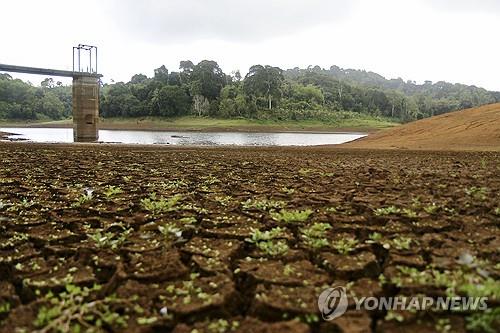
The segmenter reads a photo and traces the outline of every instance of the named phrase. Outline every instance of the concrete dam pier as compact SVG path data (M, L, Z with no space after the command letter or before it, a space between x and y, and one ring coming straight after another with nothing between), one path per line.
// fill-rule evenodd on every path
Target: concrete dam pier
M99 103L99 79L91 76L75 76L73 79L72 89L73 121L73 134L75 142L93 142L98 140Z

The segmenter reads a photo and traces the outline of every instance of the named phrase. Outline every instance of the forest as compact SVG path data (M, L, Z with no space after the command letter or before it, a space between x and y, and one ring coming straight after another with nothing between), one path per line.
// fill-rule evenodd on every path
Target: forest
M283 70L277 67L258 65L252 66L243 78L238 70L226 75L215 61L204 60L196 64L189 60L180 62L178 71L170 71L164 66L155 69L153 78L142 74L136 74L127 82L116 82L101 85L100 94L100 113L102 117L175 117L189 115L204 117L285 120L320 120L326 122L341 118L354 118L360 115L366 115L405 122L462 109L500 101L500 92L493 92L474 86L426 81L422 84L400 79L387 79L378 74L362 70L344 69L334 66L326 69L316 66ZM51 78L45 78L38 87L14 78L7 74L0 74L0 119L55 120L71 117L71 86L65 86Z

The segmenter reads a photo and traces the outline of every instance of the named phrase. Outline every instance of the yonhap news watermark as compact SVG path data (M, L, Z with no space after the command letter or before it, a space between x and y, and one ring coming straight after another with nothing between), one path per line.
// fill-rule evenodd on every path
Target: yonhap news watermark
M413 296L374 297L358 297L351 295L355 310L363 310L374 311L376 310L395 311L399 310L404 311L421 311L425 310L438 311L482 311L488 308L487 301L488 297L463 297L459 296L443 297ZM329 321L341 316L346 312L349 302L346 288L343 286L336 286L322 291L318 298L318 307L324 320Z

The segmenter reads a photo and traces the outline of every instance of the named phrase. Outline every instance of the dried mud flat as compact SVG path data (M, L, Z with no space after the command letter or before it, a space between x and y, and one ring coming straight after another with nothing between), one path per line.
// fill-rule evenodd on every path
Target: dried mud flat
M482 331L498 327L500 222L500 153L373 151L321 148L255 149L246 148L188 149L86 145L39 145L10 143L0 145L0 332L62 331L159 332L448 332ZM447 295L487 296L489 312L421 311L417 312L355 311L351 297L347 313L331 322L322 321L316 301L322 289L334 285L345 285L350 296Z
M407 124L380 131L366 137L342 145L348 148L377 149L395 149L461 151L493 151L500 152L500 103L496 103L439 115L411 122Z

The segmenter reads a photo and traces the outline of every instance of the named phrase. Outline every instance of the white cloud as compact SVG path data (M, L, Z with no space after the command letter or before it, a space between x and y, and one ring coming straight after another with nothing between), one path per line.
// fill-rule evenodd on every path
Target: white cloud
M496 1L411 0L407 1L385 0L330 1L326 0L299 1L283 0L264 0L248 1L230 0L108 1L89 0L85 2L69 0L37 1L33 0L9 0L1 2L3 15L0 24L2 36L0 63L71 69L71 47L81 42L99 46L99 68L105 76L103 80L129 80L133 74L142 73L152 76L154 68L164 64L171 70L177 70L180 60L190 59L196 62L205 59L215 59L227 73L239 68L243 73L253 64L269 64L286 68L319 64L322 68L333 65L374 71L390 78L400 77L421 82L428 79L434 81L442 80L472 84L494 90L500 90L500 69L497 63L500 50L497 34L500 29L500 9ZM44 78L29 78L37 84Z
M114 0L105 2L106 11L112 15L114 24L131 38L137 38L158 43L182 43L204 39L217 39L237 42L246 41L257 41L274 37L293 34L305 28L309 28L325 22L333 23L346 17L356 1L336 0L251 0L171 0L167 1L149 0L136 1L132 0Z

